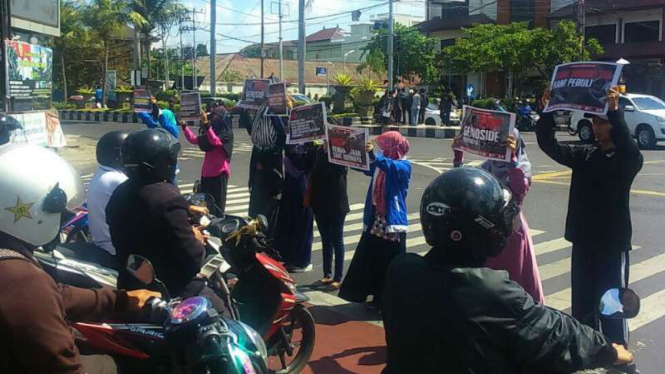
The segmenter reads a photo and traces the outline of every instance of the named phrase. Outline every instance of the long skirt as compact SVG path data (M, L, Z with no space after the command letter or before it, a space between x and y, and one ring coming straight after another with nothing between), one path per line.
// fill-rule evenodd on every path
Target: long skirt
M527 222L523 214L520 212L521 227L510 236L507 239L505 248L499 255L486 261L485 266L497 270L504 270L508 272L510 279L521 285L532 297L537 302L544 303L544 296L540 277L532 240Z
M286 174L284 182L284 187L280 204L275 233L274 242L275 249L280 253L285 263L289 267L307 267L311 262L311 257L313 238L313 213L311 208L307 208L303 206L303 199L306 189L306 178L304 175L299 178Z
M384 287L386 272L391 261L397 256L406 252L406 233L400 233L398 241L391 241L383 239L364 231L361 235L360 241L357 247L339 293L339 297L345 300L352 302L361 303L366 301L369 295L373 295L373 303L380 303Z

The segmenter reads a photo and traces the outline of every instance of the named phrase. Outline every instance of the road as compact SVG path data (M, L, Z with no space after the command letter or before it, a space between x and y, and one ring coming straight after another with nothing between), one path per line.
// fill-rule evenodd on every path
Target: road
M631 321L631 348L636 354L638 366L643 373L657 373L662 371L662 352L665 345L665 267L665 231L662 223L665 217L665 146L644 153L645 163L633 186L631 201L634 249L631 253L631 286L642 298L642 310L639 316ZM534 174L532 187L524 203L524 211L530 226L545 292L546 304L565 311L570 309L570 244L563 237L571 171L554 162L539 149L533 134L524 134ZM361 306L348 304L334 296L311 290L308 294L312 299L312 309L318 321L317 349L307 372L314 373L380 373L385 352L380 316L372 314ZM408 157L414 164L408 200L409 228L407 251L425 254L428 249L421 231L418 215L419 203L422 192L436 175L453 167L450 140L411 138L411 151ZM95 139L112 129L139 129L141 125L129 124L107 124L72 122L63 126L71 147L63 151L63 155L74 163L87 183L95 169L94 156ZM227 206L227 211L236 214L247 213L249 194L246 186L251 145L245 130L236 130L236 136ZM348 184L351 209L345 224L346 266L352 258L362 227L362 210L369 179L360 173L350 172ZM204 153L184 142L180 164L179 185L184 192L188 192L199 175ZM321 277L321 247L318 232L314 233L313 272L294 275L303 289ZM480 159L468 156L467 165L480 165ZM559 140L573 142L574 138L561 134Z

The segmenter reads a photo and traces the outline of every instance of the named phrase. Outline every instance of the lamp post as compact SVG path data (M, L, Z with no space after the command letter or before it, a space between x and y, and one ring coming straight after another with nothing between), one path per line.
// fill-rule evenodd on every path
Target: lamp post
M351 50L344 54L343 67L345 75L346 73L346 65L345 67L347 57L352 53L356 51L355 50Z

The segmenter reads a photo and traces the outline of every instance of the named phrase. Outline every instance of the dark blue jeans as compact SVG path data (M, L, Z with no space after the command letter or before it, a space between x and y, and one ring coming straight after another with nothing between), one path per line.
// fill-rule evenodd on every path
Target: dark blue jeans
M323 267L324 277L331 278L336 282L341 282L343 275L343 271L345 251L343 239L343 231L346 214L338 215L330 215L323 213L315 214L315 217L321 238L323 258ZM333 278L332 264L333 259L333 252L335 266Z

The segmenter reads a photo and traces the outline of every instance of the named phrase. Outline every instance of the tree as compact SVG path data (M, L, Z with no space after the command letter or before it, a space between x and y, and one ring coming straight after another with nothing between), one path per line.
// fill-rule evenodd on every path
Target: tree
M186 8L180 4L176 3L168 6L165 11L160 13L156 21L158 25L158 35L162 42L162 51L167 50L167 44L169 36L171 30L187 12ZM163 53L164 60L163 65L164 79L167 83L170 79L170 74L171 70L169 66L169 58L171 57L171 53ZM172 58L171 61L175 61Z
M198 44L196 48L196 56L209 56L209 54L207 50L207 46L204 44Z
M225 82L238 82L242 81L243 77L241 73L235 70L225 70L222 75L222 81Z
M364 70L368 69L373 72L379 75L383 75L386 71L384 64L386 58L382 50L378 50L366 54L365 61L359 65L358 65L356 69L359 74L362 74Z
M510 93L523 81L529 69L537 70L544 80L550 77L555 66L562 63L574 61L580 59L585 60L602 53L602 48L596 39L587 39L585 51L581 51L582 36L576 32L574 23L570 21L562 21L555 30L539 28L529 30L526 22L503 25L488 24L478 25L464 29L468 37L457 39L455 45L445 48L442 52L440 60L445 63L451 60L453 69L457 72L465 73L469 71L482 72L488 72L502 70L508 73L511 78Z
M260 58L261 56L261 49L260 44L254 44L244 48L240 51L240 53L243 57L250 58Z
M417 28L409 27L397 23L394 28L394 58L397 63L394 64L395 68L393 72L394 77L402 76L408 78L419 77L424 81L432 81L436 79L438 75L435 62L436 58L435 48L437 40L423 35ZM375 35L367 46L363 48L363 56L366 55L372 60L379 56L379 52L383 54L383 65L384 71L387 71L388 64L387 53L387 46L388 34L386 28L381 28L373 31Z

